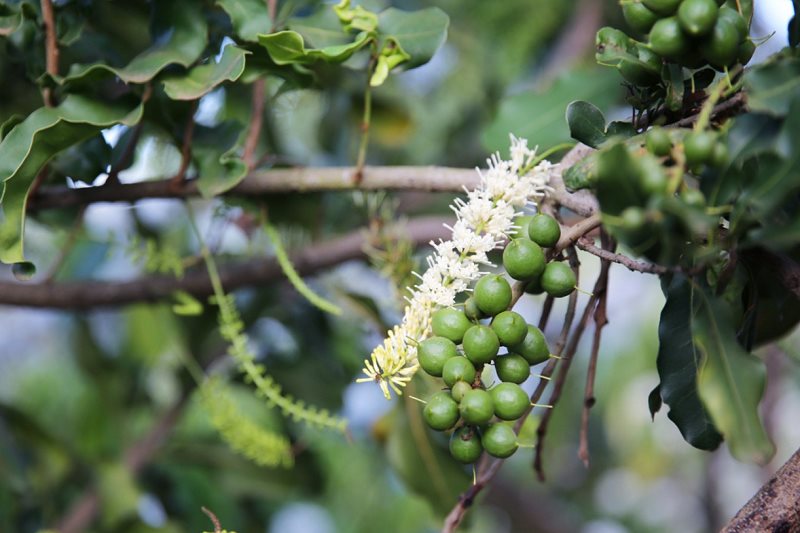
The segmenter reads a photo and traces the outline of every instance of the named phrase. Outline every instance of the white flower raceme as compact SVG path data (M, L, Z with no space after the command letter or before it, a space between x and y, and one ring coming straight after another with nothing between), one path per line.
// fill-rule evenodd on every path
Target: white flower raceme
M474 281L482 275L481 265L492 266L487 254L502 243L514 226L514 219L528 202L541 199L547 190L552 166L546 159L535 165L535 149L529 149L525 139L519 139L511 135L510 160L502 160L496 153L487 160L488 170L478 170L481 177L481 186L467 193L466 200L456 199L451 207L458 218L452 229L452 239L432 244L436 252L427 258L428 268L423 275L415 274L421 279L408 301L402 323L390 330L384 342L373 350L362 371L368 376L355 381L361 382L373 381L379 384L386 398L390 399L390 389L399 395L418 369L417 345L430 334L432 313L438 308L454 306L458 293L466 291Z

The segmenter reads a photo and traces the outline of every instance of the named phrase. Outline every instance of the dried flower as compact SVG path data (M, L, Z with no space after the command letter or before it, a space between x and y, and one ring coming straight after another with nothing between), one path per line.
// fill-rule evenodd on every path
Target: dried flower
M471 284L482 275L481 266L492 266L487 254L499 246L515 227L513 222L520 209L529 202L541 199L547 191L552 165L546 160L536 163L534 149L529 149L525 139L519 139L511 135L510 160L503 160L496 153L487 160L488 169L484 172L478 170L481 177L481 186L467 193L466 200L456 199L451 207L458 218L451 230L452 240L431 243L436 252L427 258L428 268L423 275L415 274L421 281L411 292L402 323L391 330L383 343L374 349L363 370L367 377L356 379L357 383L373 381L378 383L387 399L391 398L390 389L399 395L418 369L417 345L430 334L431 315L436 308L454 306L458 294L469 289Z

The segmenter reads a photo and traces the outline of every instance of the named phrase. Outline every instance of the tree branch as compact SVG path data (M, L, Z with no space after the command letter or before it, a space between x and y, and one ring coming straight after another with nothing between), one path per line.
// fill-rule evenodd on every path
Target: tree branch
M41 5L42 15L45 31L45 51L46 69L47 73L53 76L58 76L59 58L59 50L57 41L55 17L52 2L51 0L41 0ZM52 90L49 86L43 89L43 98L46 106L51 107L56 104Z
M671 271L669 268L660 265L638 261L627 256L603 249L594 245L591 239L580 239L576 242L576 246L580 249L594 255L602 260L612 262L623 265L630 270L643 273L657 274L661 275Z
M781 532L790 533L800 531L800 448L792 456L764 486L759 490L724 528L722 533L741 533L757 531L762 532Z
M176 290L182 290L199 297L212 295L211 283L205 270L198 269L179 278L163 275L147 276L133 281L117 282L96 281L30 284L15 282L0 282L0 304L45 308L70 309L84 309L106 306L116 306L143 301L154 301L170 297ZM292 255L291 259L299 274L308 275L343 262L364 257L365 233L359 230L329 241L314 244ZM220 268L221 279L226 290L273 281L281 278L283 274L274 258L262 258L242 263L225 265ZM408 221L402 230L407 231L412 242L419 245L447 235L448 230L442 225L450 219L436 217L422 217Z

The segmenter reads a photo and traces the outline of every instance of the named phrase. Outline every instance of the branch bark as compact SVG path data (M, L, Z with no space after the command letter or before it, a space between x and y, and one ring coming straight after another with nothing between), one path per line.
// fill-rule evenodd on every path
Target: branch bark
M199 297L207 296L213 293L211 283L205 270L195 270L178 279L172 276L162 275L147 276L133 281L119 282L96 281L30 284L15 282L0 282L0 304L30 307L78 310L106 306L116 306L143 301L152 301L167 298L177 290L182 290ZM291 259L299 274L308 275L343 262L364 257L365 232L358 230L338 238L312 245L292 255ZM226 265L220 267L220 274L224 287L228 290L278 280L283 274L274 258L262 258L243 263ZM441 237L445 237L448 231L443 225L451 219L436 217L421 217L408 222L404 229L415 244L420 245Z
M793 533L800 532L800 448L792 456L778 471L753 497L722 530L723 533L764 532L785 533Z

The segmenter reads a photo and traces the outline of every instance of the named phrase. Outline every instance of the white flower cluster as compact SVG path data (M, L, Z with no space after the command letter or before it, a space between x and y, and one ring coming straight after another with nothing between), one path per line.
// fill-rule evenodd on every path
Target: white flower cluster
M367 377L358 379L358 382L376 381L386 397L390 399L390 388L400 395L402 389L410 380L418 368L417 345L430 334L431 315L436 308L454 306L458 294L468 290L473 281L482 275L481 266L492 266L487 254L502 243L514 226L514 219L528 202L541 199L547 191L552 165L544 160L535 165L535 149L529 149L525 139L519 139L511 135L510 160L502 160L497 153L487 160L488 168L485 172L480 171L481 186L467 193L466 200L456 199L451 207L458 218L452 229L452 240L431 243L436 252L427 258L428 266L417 287L413 290L401 324L389 332L386 340L373 351L363 370Z

